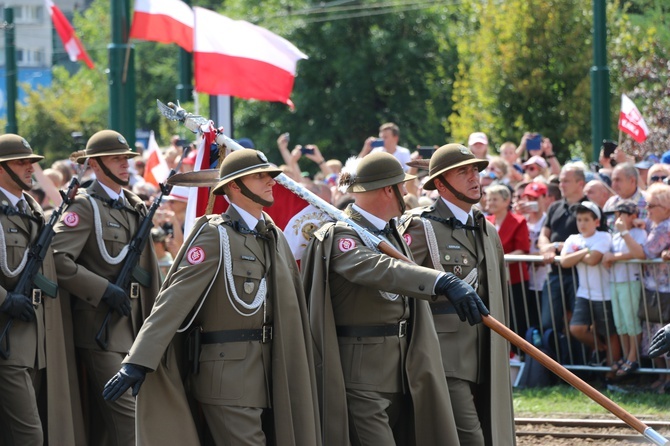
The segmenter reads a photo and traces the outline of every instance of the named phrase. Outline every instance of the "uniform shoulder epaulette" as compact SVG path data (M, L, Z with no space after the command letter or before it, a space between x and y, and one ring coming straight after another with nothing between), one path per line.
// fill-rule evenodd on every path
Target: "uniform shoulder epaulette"
M314 237L320 240L323 240L326 236L326 235L334 225L341 222L334 223L332 222L327 222L329 223L326 223L313 233Z

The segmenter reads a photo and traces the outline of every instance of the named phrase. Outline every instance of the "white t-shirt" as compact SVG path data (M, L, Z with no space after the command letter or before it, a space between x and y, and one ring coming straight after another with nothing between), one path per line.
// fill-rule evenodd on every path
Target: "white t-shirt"
M612 282L620 283L623 282L638 281L640 277L640 271L641 265L635 264L628 264L624 262L615 262L610 271ZM623 237L618 232L613 235L611 253L627 253L630 251ZM645 244L647 237L646 231L640 228L634 228L629 231L634 241L641 245Z
M396 146L396 149L393 155L401 164L405 172L410 168L406 164L411 161L411 155L410 150L401 146ZM373 149L372 152L376 152L385 151L383 146L379 147Z
M602 262L597 265L592 266L580 261L576 266L579 282L579 286L575 296L595 301L606 301L611 300L609 279L609 272L602 264ZM601 231L597 231L590 237L586 238L579 234L570 235L565 241L561 256L573 253L585 248L603 253L609 252L611 248L611 235L607 232Z
M529 263L529 272L530 276L529 285L529 289L535 291L541 291L545 282L550 266L540 262ZM534 223L527 222L530 240L530 255L538 255L540 251L537 244L541 231L546 219L546 212L538 222Z

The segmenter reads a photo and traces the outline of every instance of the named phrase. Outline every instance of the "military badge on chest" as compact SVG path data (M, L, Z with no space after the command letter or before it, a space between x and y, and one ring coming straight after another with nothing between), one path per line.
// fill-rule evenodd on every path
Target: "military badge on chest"
M246 294L250 294L254 291L255 287L255 285L253 281L248 280L244 282L243 287L244 291Z

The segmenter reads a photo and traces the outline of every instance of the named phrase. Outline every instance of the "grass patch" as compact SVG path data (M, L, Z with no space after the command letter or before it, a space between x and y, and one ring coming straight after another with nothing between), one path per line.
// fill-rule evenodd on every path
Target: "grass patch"
M605 418L609 416L614 417L611 413L579 391L568 385L558 385L550 387L535 389L514 389L513 402L516 417L544 418L569 417ZM600 390L603 394L630 413L638 417L656 421L670 421L670 394L660 395L648 392L630 391L626 393L616 391Z

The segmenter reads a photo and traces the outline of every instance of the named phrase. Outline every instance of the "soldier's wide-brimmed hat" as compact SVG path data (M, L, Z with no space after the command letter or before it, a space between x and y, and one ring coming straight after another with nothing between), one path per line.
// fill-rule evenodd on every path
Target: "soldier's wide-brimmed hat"
M445 172L463 166L473 164L477 165L480 171L484 170L490 163L486 160L476 158L474 154L466 147L461 144L456 144L452 143L443 146L436 150L430 160L429 169L429 176L422 189L435 190L434 180Z
M33 153L32 149L28 142L21 136L14 134L5 134L0 137L0 162L23 159L28 159L33 163L44 159L44 157Z
M233 152L225 157L220 169L219 181L212 191L213 194L220 195L224 195L224 186L238 178L257 173L267 172L273 178L282 173L280 169L270 164L265 156L262 152L251 149L241 149Z
M140 154L133 151L129 146L124 136L117 132L112 130L103 130L94 134L88 141L85 150L72 153L70 158L82 165L87 158L101 157L104 156L124 155L129 158L138 156Z
M340 175L339 182L339 188L346 188L347 193L353 193L370 191L405 182L416 178L414 175L406 174L400 162L391 154L384 152L375 152L366 156L362 159L351 160L347 162Z

